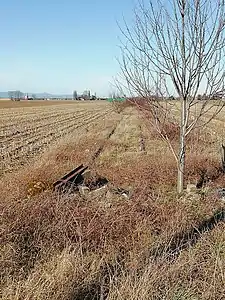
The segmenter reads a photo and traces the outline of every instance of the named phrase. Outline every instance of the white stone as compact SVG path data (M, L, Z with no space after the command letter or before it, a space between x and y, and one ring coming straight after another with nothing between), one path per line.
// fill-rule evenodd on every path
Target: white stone
M196 185L194 184L187 184L187 188L186 189L187 193L190 193L198 191L197 190Z
M98 197L105 195L108 189L108 185L105 185L97 189L90 192L90 195L92 195L96 197L96 196L100 196Z
M83 196L87 196L85 195L89 194L90 190L88 187L84 186L80 186L78 187L80 195Z
M86 170L82 175L83 178L86 179L90 179L92 175L90 170Z
M128 197L127 193L123 192L125 193L122 193L122 196L127 199L129 199L129 195Z

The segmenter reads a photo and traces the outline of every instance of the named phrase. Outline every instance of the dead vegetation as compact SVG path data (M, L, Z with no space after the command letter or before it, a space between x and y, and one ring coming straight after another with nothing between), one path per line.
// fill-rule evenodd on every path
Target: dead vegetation
M87 131L81 130L78 137L75 132L63 139L43 154L34 162L23 167L14 173L4 175L0 181L1 239L1 295L2 299L111 299L223 299L224 271L224 222L214 217L217 211L222 211L224 206L214 193L216 187L222 185L224 178L222 174L197 193L190 193L178 199L175 192L176 178L176 167L172 156L153 132L149 135L148 123L142 123L141 129L145 142L145 151L139 150L140 128L140 121L133 107L127 107L122 113L97 123ZM133 190L130 199L125 199L104 193L95 197L82 197L78 193L62 194L52 191L52 183L83 162L91 163L90 168L107 179L114 186ZM220 166L219 156L215 154L219 140L208 131L196 133L196 144L193 139L188 146L192 154L188 157L186 182L196 183L203 168L211 178ZM205 221L215 218L215 226L200 230ZM101 149L94 161L92 155ZM173 251L173 260L168 258ZM176 130L171 130L172 134L176 135Z
M51 101L43 100L35 100L27 101L29 100L14 101L3 99L1 100L0 101L0 109L6 108L12 108L29 107L33 107L40 106L38 107L44 106L61 105L70 104L74 104L74 101L62 101L56 100L58 101L50 100Z

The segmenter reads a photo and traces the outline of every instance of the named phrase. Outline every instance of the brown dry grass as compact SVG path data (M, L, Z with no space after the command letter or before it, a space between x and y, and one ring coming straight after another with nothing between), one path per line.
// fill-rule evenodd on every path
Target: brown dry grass
M45 153L35 162L22 168L14 174L6 174L0 182L1 238L1 298L8 299L125 299L224 299L224 270L225 240L223 224L218 225L210 232L200 233L194 245L186 245L172 261L167 255L170 248L174 248L174 244L182 245L182 238L191 228L197 228L218 209L223 208L223 204L210 191L177 198L175 193L176 175L176 166L172 156L154 133L150 137L143 123L141 128L145 137L146 151L142 153L139 148L140 122L133 109L127 108L122 113L94 126L90 131L75 133L59 142ZM132 196L129 201L116 198L108 199L104 196L85 199L77 195L59 195L51 191L52 182L79 164L91 161L92 154L102 147L102 152L91 165L96 172L106 177L116 186L132 189ZM208 132L201 132L190 142L188 150L193 154L188 156L187 167L187 181L193 182L198 179L201 169L206 168L208 173L214 174L219 166L219 160L215 153L218 138ZM43 182L43 187L30 194L28 190L38 182ZM114 134L107 140L105 140L112 128L116 128ZM225 180L221 176L213 185L218 185Z
M25 107L5 109L0 109L0 176L7 172L12 172L15 168L25 164L33 158L44 151L50 144L61 139L70 133L76 132L77 136L72 137L76 140L83 131L87 131L97 126L103 122L109 113L111 118L115 117L117 119L116 113L111 112L110 107L100 101L92 102L77 103L69 104L64 100L65 105L61 104L49 106L33 107Z
M79 105L84 105L84 103L70 100L29 100L13 101L5 99L0 99L0 109L7 108L13 108L28 107L43 106L62 105L70 104ZM99 104L105 102L103 101L95 101ZM89 101L85 101L85 104L89 104L91 102Z
M0 100L0 109L7 108L13 108L26 107L43 106L49 106L59 104L57 105L62 105L74 103L73 101L55 101L35 100L30 101L24 100L18 101L4 100Z

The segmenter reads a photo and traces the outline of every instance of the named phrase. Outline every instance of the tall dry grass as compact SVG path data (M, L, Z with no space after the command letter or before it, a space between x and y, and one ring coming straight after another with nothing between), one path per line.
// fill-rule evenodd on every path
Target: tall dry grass
M167 249L175 235L183 233L191 227L196 226L214 210L218 203L212 199L193 199L185 202L175 201L171 195L171 200L158 194L158 200L154 197L143 197L135 195L128 201L114 201L110 207L102 206L101 202L95 199L84 200L78 196L70 195L59 196L50 192L44 192L27 200L4 203L1 228L2 232L1 239L2 267L1 271L3 299L87 299L100 299L101 293L110 299L115 292L115 284L119 287L127 276L133 280L138 280L138 276L143 276L143 271L150 262L155 266L151 271L149 276L159 280L156 270L163 263L162 269L169 263L164 259L163 252L159 252L159 259L157 259L157 250L161 246ZM153 256L152 249L157 249ZM119 288L124 289L125 285Z
M171 155L165 155L163 148L153 155L147 148L146 153L135 153L126 156L122 139L109 139L106 143L98 127L96 130L85 134L75 141L69 139L42 156L36 163L26 166L13 174L8 174L0 181L1 241L1 299L36 299L125 299L224 299L224 225L221 223L210 232L201 232L193 245L186 235L194 228L200 228L201 224L217 210L223 208L223 203L217 199L213 192L185 195L178 199L175 192L176 176L176 166ZM101 154L92 166L97 173L109 179L115 186L127 188L132 187L132 197L127 200L112 196L109 200L106 195L84 198L77 195L60 195L51 191L53 182L76 165L89 160L93 153L101 146L103 141L105 144ZM198 179L202 169L206 168L209 175L213 176L219 166L219 160L211 154L214 143L208 143L203 133L199 133L199 139L193 141L188 145L194 154L187 159L187 181L193 182ZM39 181L45 185L30 195L29 191ZM167 258L175 244L179 253L172 259ZM157 137L152 135L150 142L154 142L158 148L162 146ZM105 130L105 137L115 124L111 122ZM224 176L220 176L214 185L223 183ZM196 147L201 147L205 151L198 152Z

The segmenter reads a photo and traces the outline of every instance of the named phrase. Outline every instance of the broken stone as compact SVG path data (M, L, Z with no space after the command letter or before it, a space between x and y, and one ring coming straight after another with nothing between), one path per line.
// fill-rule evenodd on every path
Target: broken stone
M78 187L80 195L82 196L86 196L90 191L90 189L88 187L84 186L80 186Z
M221 189L217 189L217 194L220 200L221 199L223 201L225 201L225 188L219 188Z
M65 175L60 179L53 184L54 190L60 191L60 192L79 195L86 198L87 200L92 197L95 198L101 198L99 202L103 201L105 206L109 205L109 207L115 202L129 199L131 195L131 191L132 187L129 187L129 191L119 187L115 187L113 184L108 181L108 179L99 175L95 171L92 172L86 167L82 164L70 172ZM37 187L41 186L41 184ZM106 203L109 202L109 204Z
M125 199L128 200L130 197L130 195L124 192L123 193L119 193L112 189L113 190L109 189L106 194L105 197L107 202L108 201L121 201Z
M86 180L86 184L90 189L91 190L95 190L105 186L109 183L107 179L103 177L99 176L94 176L96 177L91 177L90 179Z
M194 184L187 184L186 192L188 193L192 193L197 191L196 185Z
M89 179L93 176L92 175L90 170L86 170L82 175L84 179L85 180Z
M124 198L129 199L130 197L128 196L130 195L124 192L121 194Z
M112 191L116 194L124 196L124 197L128 197L129 199L130 195L130 191L126 190L122 188L114 187L112 187Z
M108 189L108 185L104 185L106 186L103 186L90 192L89 195L96 197L100 197L106 194Z

